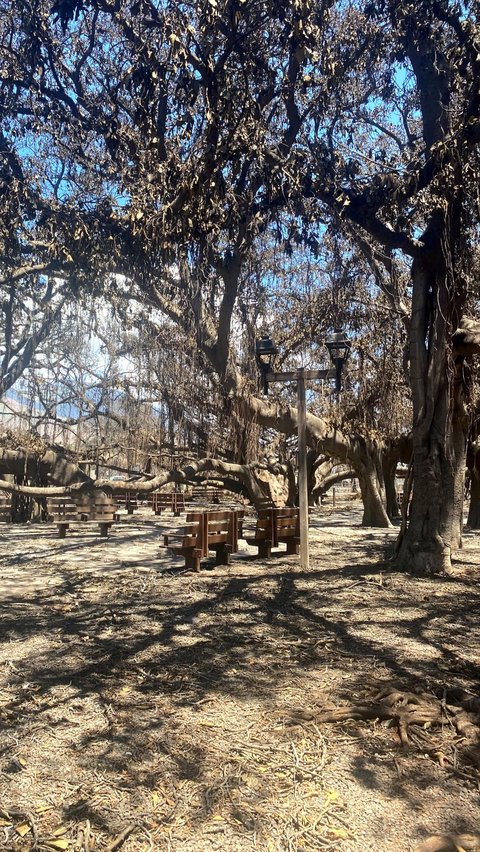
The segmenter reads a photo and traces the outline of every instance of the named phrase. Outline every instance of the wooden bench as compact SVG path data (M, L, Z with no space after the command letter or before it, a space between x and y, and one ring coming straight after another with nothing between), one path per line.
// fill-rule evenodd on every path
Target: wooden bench
M221 491L217 488L210 486L194 486L192 490L191 497L194 502L209 503L213 503L217 504L221 502Z
M64 538L71 523L85 523L89 522L98 524L101 537L107 537L110 529L116 519L116 505L112 497L100 491L92 495L80 495L77 501L70 497L51 498L48 502L48 510L58 528L60 538Z
M228 510L222 511L188 512L185 527L173 533L164 534L164 546L172 551L185 557L185 567L195 571L199 571L201 559L208 557L209 551L215 551L215 565L229 564L231 554L238 551L238 539L241 532L241 525L243 518L243 511Z
M117 519L117 506L115 500L110 496L103 492L98 491L94 496L93 503L89 520L98 524L101 537L108 537L109 531L112 526Z
M0 522L4 521L8 523L12 521L12 503L11 496L2 495L0 498Z
M263 558L270 557L272 547L278 547L279 543L286 543L286 554L299 554L300 535L299 530L299 508L283 508L273 507L259 510L254 536L250 537L244 536L247 544L258 547L258 555Z
M133 514L134 510L138 509L139 504L137 492L127 491L116 495L116 500L119 507L125 507L129 515Z
M175 516L179 516L185 509L185 499L184 494L177 492L154 492L151 494L152 502L152 508L155 514L155 515L160 515L163 509L170 509Z
M270 509L277 508L271 498L265 497L255 501L255 506L258 512L266 509Z
M47 507L49 516L52 516L54 522L58 528L59 536L62 539L66 537L67 530L72 522L78 522L79 518L77 504L70 496L65 497L52 497L47 500Z

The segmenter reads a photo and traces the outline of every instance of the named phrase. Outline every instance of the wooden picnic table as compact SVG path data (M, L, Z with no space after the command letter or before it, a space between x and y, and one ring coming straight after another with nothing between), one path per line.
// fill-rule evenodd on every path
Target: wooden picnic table
M138 497L138 493L134 491L128 491L117 494L115 499L119 507L125 507L129 515L133 514L134 510L138 509L139 503Z

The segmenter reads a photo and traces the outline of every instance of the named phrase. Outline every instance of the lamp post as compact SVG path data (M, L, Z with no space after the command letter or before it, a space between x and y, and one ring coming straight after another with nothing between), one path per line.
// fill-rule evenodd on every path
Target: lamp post
M349 356L351 348L351 344L346 337L345 333L341 329L335 328L332 338L326 341L326 346L329 351L330 356L335 368L335 388L337 396L341 390L341 378L342 370Z
M278 350L274 345L272 341L268 336L264 335L263 337L256 341L255 355L257 364L261 377L262 388L265 395L268 395L268 384L267 377L272 370L274 356L278 354Z
M272 372L273 360L278 351L269 337L265 336L256 341L255 357L260 372L263 391L268 396L268 384L274 382L296 382L297 388L298 463L299 518L300 536L300 556L302 570L309 570L308 511L307 452L306 433L306 404L305 385L306 381L335 379L335 387L337 396L341 389L341 375L352 345L340 329L335 329L332 339L325 342L335 369L306 370L303 366L292 372Z

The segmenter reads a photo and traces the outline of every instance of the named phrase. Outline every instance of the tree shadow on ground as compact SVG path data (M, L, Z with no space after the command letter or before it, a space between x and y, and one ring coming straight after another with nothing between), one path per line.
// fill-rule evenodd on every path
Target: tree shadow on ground
M306 704L316 701L319 690L306 691L306 676L325 670L331 674L331 688L321 687L341 702L374 687L393 682L411 690L443 690L446 685L472 686L478 670L474 661L480 590L471 580L415 580L387 570L383 543L362 539L353 550L364 559L341 566L313 568L308 574L295 570L289 557L274 558L250 571L250 559L239 560L231 568L179 578L158 575L114 577L107 575L92 596L92 576L63 568L55 588L37 588L26 600L21 590L1 613L0 638L4 642L33 645L7 673L11 699L4 710L17 738L28 737L33 720L54 732L76 723L76 708L93 722L80 727L74 741L77 764L128 778L128 785L154 789L167 771L179 781L203 779L210 749L208 735L201 738L195 720L185 724L185 715L216 699L261 704L271 727L282 714L283 689L293 684ZM365 789L376 782L368 763L360 760L351 769ZM410 790L391 783L390 795L413 796ZM1 759L11 759L8 747ZM375 621L379 634L370 629Z

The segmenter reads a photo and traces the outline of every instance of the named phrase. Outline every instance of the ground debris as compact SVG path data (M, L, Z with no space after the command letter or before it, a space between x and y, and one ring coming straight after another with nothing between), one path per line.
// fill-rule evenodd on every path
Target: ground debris
M375 538L349 523L322 531L312 524L311 571L306 576L285 556L262 563L246 553L227 568L216 568L187 579L157 571L159 531L150 517L120 526L106 543L74 533L66 544L53 547L49 528L7 528L8 544L1 557L2 613L0 644L0 803L0 848L13 852L66 848L67 852L106 852L117 841L120 852L252 852L297 852L323 849L344 852L411 852L431 830L447 836L478 829L478 697L471 674L478 656L478 587L458 579L446 589L433 580L409 582L388 572L382 562L384 531ZM369 594L354 596L351 585L366 576ZM14 828L26 824L23 838Z
M434 835L426 840L416 848L415 852L479 852L480 848L480 835L463 834L459 835Z
M295 709L287 714L286 723L294 725L304 722L329 723L375 720L390 721L396 724L401 744L406 747L415 744L438 761L443 769L448 762L457 769L460 757L468 763L472 763L480 768L480 717L477 712L478 706L475 698L467 693L456 690L451 700L456 697L457 705L447 701L448 692L444 689L444 698L438 699L434 694L406 692L389 686L371 696L371 700L336 706L332 704L312 710ZM442 732L441 745L437 735L438 730ZM475 709L475 713L470 713L464 708Z

